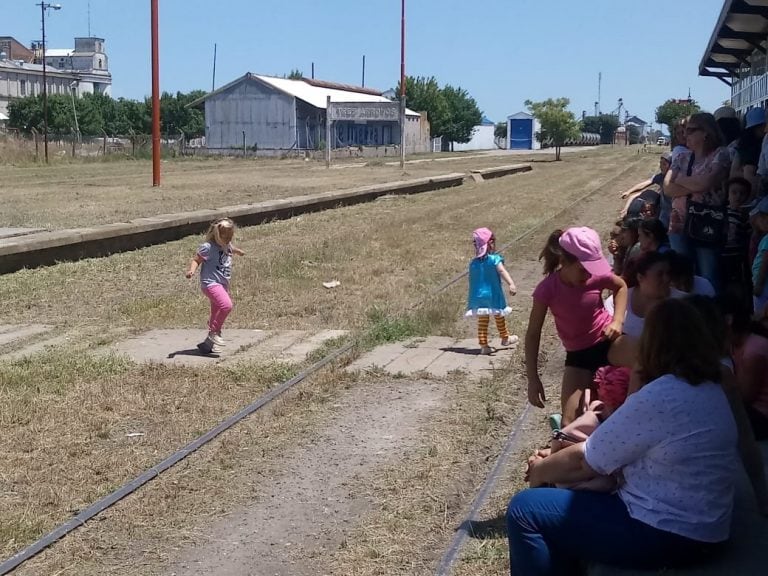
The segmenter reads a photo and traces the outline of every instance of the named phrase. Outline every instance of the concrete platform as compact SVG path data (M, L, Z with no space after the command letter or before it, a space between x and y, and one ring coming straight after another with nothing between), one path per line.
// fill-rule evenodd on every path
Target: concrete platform
M393 375L409 375L417 373L424 373L437 377L444 377L453 372L464 372L469 379L478 379L492 374L495 369L501 368L508 364L516 349L517 345L505 348L495 348L492 355L480 355L480 349L476 339L459 340L445 337L413 338L405 342L384 345L376 348L363 356L347 367L347 371L368 370L380 370Z
M305 360L307 356L328 340L345 335L347 331L333 330L326 330L315 333L291 330L287 331L272 331L233 329L224 331L223 336L227 344L220 355L203 355L195 346L205 338L205 332L198 329L159 329L150 331L116 343L105 350L125 355L137 362L161 363L174 366L203 366L218 363L232 363L240 361L280 361L290 363L299 363Z
M28 228L6 227L0 227L0 239L7 238L12 238L42 232L44 231L44 229L38 228Z
M531 171L533 167L529 164L515 164L511 165L500 166L470 171L470 175L474 181L479 182L525 172Z
M16 237L0 238L0 274L10 273L25 268L32 268L90 257L98 257L175 240L205 231L212 220L222 217L230 217L240 226L255 225L308 213L371 201L386 195L409 195L459 186L464 183L465 173L452 173L415 179L278 199L256 203L171 214L163 214L122 222L98 225L92 227L38 232Z

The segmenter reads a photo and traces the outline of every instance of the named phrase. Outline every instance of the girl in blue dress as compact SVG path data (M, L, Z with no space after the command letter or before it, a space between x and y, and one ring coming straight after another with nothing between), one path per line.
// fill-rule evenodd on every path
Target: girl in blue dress
M480 354L487 355L493 353L488 344L488 330L490 318L493 315L501 340L501 346L510 346L518 341L518 337L510 334L507 328L505 316L512 312L507 304L502 284L502 280L507 284L511 295L516 295L516 285L503 264L504 260L500 254L496 253L495 238L491 230L487 228L479 228L472 233L476 256L470 264L468 273L469 281L469 290L466 317L478 317L478 337L481 348Z

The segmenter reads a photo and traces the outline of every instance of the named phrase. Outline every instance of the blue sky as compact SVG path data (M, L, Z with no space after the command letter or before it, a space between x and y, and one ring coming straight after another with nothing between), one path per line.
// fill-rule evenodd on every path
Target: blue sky
M689 90L705 109L713 110L729 97L728 88L717 79L697 77L699 63L724 1L720 0L479 0L408 0L407 74L435 76L440 82L465 87L488 117L497 121L524 108L524 100L569 96L574 113L593 112L598 89L598 72L602 72L602 111L610 112L622 97L629 112L651 122L655 108L668 97L686 97ZM247 72L282 75L297 67L308 76L314 60L317 78L360 84L363 54L367 58L366 85L384 89L395 86L399 75L400 0L160 0L161 34L161 86L168 91L211 88L213 45L218 44L217 87ZM139 99L150 92L149 0L91 0L91 34L105 38L114 83L113 95ZM73 37L88 35L87 0L58 0L64 7L47 18L48 46L63 48L73 46ZM40 37L40 11L35 0L0 0L0 35L12 35L25 44Z

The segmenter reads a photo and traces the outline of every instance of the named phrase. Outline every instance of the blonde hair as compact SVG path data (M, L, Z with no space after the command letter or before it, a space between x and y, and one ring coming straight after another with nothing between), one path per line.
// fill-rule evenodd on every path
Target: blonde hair
M206 234L206 242L215 243L219 245L224 245L221 238L222 230L230 230L234 233L236 226L230 218L221 218L211 223Z

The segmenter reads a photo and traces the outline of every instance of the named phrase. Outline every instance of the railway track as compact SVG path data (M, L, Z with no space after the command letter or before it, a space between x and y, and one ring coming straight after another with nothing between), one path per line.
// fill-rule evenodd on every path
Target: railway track
M219 424L106 496L100 499L0 564L0 576L6 575L50 546L97 516L127 496L135 492L244 419L265 407L274 400L322 369L351 351L359 344L363 335L359 335L308 367L292 378L280 384ZM442 558L437 573L441 576L447 576L459 555L468 535L471 524L495 485L499 475L513 451L517 439L530 411L527 407L516 422L501 453L486 480L474 499L467 515ZM534 235L556 220L568 214L600 192L609 189L635 167L635 163L630 163L625 169L605 182L595 187L564 207L527 229L499 249L503 252ZM451 288L463 279L468 272L462 271L438 286L402 312L406 314L423 305L425 301Z

